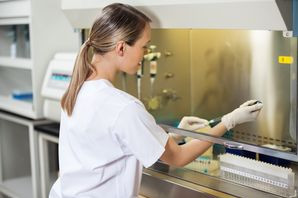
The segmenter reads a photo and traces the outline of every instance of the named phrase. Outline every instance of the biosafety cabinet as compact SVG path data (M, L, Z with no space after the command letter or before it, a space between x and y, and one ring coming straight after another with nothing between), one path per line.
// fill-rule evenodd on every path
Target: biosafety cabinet
M252 1L248 0L180 1L120 1L134 6L146 13L153 21L152 37L148 52L144 57L144 63L135 77L120 73L115 86L139 98L166 131L186 136L182 144L194 138L214 142L213 146L194 162L182 168L170 167L158 161L153 167L144 170L141 190L141 194L150 197L196 197L200 196L211 197L245 197L249 194L259 197L296 197L298 161L297 146L297 22L298 0L270 0ZM248 99L257 99L263 102L264 106L256 122L240 125L219 138L208 135L208 130L220 121L220 117L236 108ZM87 38L89 29L102 8L114 1L78 0L62 0L62 10L74 28L82 29L82 39ZM210 120L210 126L195 132L177 129L178 122L184 115L194 115Z

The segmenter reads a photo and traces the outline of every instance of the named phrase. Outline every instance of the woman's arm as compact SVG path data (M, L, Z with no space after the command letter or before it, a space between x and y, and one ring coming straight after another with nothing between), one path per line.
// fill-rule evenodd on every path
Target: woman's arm
M203 154L213 143L207 141L203 141L195 139L194 139L189 142L185 144L180 146L178 145L177 144L173 138L169 137L169 138L165 147L165 150L160 159L170 165L177 166L183 166L191 162L196 159L199 155ZM222 136L227 130L225 126L221 123L217 124L213 129L212 127L208 133L209 134L218 137Z
M165 151L160 158L163 161L171 165L178 166L183 166L189 163L205 152L213 143L206 141L202 141L195 139L181 146L177 145L173 138L169 137L169 138L165 147ZM209 134L218 137L222 136L227 130L229 130L239 124L252 121L255 121L261 110L264 105L256 100L250 100L241 105L241 106L230 113L227 114L222 117L222 122L217 125L211 129L210 128Z

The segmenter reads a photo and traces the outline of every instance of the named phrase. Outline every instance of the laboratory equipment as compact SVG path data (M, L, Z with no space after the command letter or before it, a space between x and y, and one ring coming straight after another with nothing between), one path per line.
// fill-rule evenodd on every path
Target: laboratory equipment
M43 113L43 99L41 95L41 87L44 75L50 59L55 52L64 51L78 51L78 32L73 31L73 29L69 24L60 8L60 0L46 1L41 2L32 0L20 1L0 1L0 52L0 108L5 111L20 115L32 119L40 119L44 118ZM28 101L16 100L10 97L14 90L25 91L32 91L33 97L32 101ZM55 21L55 23L48 22Z
M139 68L138 67L137 76L137 92L138 98L140 101L142 96L141 93L141 79L144 74L144 58L141 62L141 64Z
M142 96L152 96L152 86L144 84L146 79L148 83L154 81L154 88L157 93L161 93L163 89L173 88L182 99L162 109L158 108L153 113L158 122L167 118L176 121L184 115L190 114L209 119L215 118L231 111L248 99L257 98L263 101L264 107L260 115L260 120L253 124L245 124L235 129L232 139L222 138L212 138L205 134L184 133L177 129L177 133L202 140L214 142L230 148L239 148L245 150L296 161L298 160L296 138L297 80L297 62L282 64L278 62L278 56L285 55L292 57L297 57L297 38L284 38L283 35L290 37L297 34L297 14L297 1L280 1L270 0L252 1L224 0L219 2L209 1L195 1L187 0L182 2L164 1L159 4L153 1L130 3L149 15L153 20L152 27L157 29L153 29L152 42L156 43L161 52L167 49L176 55L166 61L162 58L157 61L162 67L157 68L159 75L170 72L175 74L175 79L162 80L157 74L154 79L147 75L142 76ZM170 167L161 174L153 168L144 170L148 177L142 177L147 185L140 190L146 195L164 195L174 197L181 197L181 188L176 188L179 184L181 186L188 182L192 183L188 189L197 190L196 184L213 189L240 197L247 197L250 193L256 197L275 197L270 193L265 193L255 189L241 186L220 179L184 169ZM88 6L81 6L82 0L62 0L62 8L65 14L75 28L89 28L100 7L104 7L110 2L102 2L88 1ZM282 152L275 149L268 149L261 145L272 144L289 148L291 152ZM150 71L154 75L157 70L153 63ZM152 103L152 107L157 107L159 100L155 99ZM175 129L167 128L170 133ZM174 185L177 190L173 194Z
M28 101L32 101L33 97L33 95L32 91L26 91L14 90L12 93L12 98L17 100Z
M183 167L185 168L196 171L207 174L212 175L216 175L219 168L219 162L218 160L214 160L207 157L200 157Z
M155 52L153 51L157 48L156 47L155 45L150 45L148 49L149 54L148 52L145 56L144 54L144 59L147 61L149 61L150 73L150 80L151 96L152 99L153 95L153 89L154 83L157 73L157 67L158 65L157 60L161 57L161 53L159 52Z
M12 38L12 42L10 48L10 54L11 58L16 58L17 54L17 30L16 25L13 25L12 28L12 32L11 32L13 40Z
M53 58L49 63L42 87L42 95L45 99L44 104L44 116L49 119L56 121L60 121L60 114L61 112L60 101L70 82L71 78L72 71L74 66L76 57L76 53L56 53Z
M240 156L235 155L227 153L220 156L220 173L222 178L244 185L259 189L268 192L282 196L287 197L296 197L296 192L294 184L295 179L295 175L291 168L286 168L258 161Z

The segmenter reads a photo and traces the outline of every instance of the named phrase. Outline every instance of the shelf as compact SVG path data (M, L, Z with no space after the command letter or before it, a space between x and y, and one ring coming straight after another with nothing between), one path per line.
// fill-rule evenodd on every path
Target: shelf
M5 194L12 197L13 198L31 198L33 197L32 188L32 181L30 176L26 176L28 177L22 177L6 180L2 183L0 183L0 188L3 192Z
M0 25L5 25L20 24L29 24L29 22L30 22L28 17L18 17L16 18L0 18Z
M7 18L13 18L28 17L30 16L31 8L31 4L29 0L23 0L21 1L0 1L1 6L0 7L0 18L4 19Z
M7 96L0 96L0 108L2 108L4 110L12 112L18 114L26 116L33 118L35 117L35 115L33 111L33 104L29 102L22 101L13 99L11 97Z
M0 66L6 67L10 67L24 69L30 69L28 70L32 69L32 60L27 58L16 58L4 57L0 57Z

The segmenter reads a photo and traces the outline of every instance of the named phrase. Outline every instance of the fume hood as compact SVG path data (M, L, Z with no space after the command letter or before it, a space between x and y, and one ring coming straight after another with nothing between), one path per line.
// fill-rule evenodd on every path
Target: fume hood
M138 0L129 0L125 1L117 1L132 5L147 14L153 21L152 28L191 28L214 29L239 29L262 30L275 30L290 31L294 30L294 34L296 33L298 4L296 0L187 0L183 1L179 0L166 0L160 1ZM98 0L62 0L62 9L73 26L80 29L85 28L90 28L95 18L100 14L103 7L114 2L110 0L96 1Z
M162 94L172 91L175 95L176 101L170 101L165 111L156 111L152 113L155 117L159 113L168 118L173 115L177 118L189 114L210 119L218 116L211 112L224 114L236 107L243 101L254 96L264 96L265 107L262 113L269 111L261 124L235 130L232 137L215 138L205 134L186 131L167 125L162 125L166 131L216 143L212 150L220 155L223 148L237 148L244 153L254 154L253 159L257 161L265 156L298 162L297 143L297 121L296 117L297 105L297 38L284 38L288 37L298 37L297 27L298 0L165 0L161 1L137 0L123 0L118 2L132 5L146 14L152 19L152 42L162 54L158 62L158 73L155 85L155 91L160 89ZM89 29L97 16L101 14L102 7L115 2L108 0L62 0L62 10L74 28L79 29ZM189 171L166 167L162 172L179 179L198 184L200 175L189 177L194 173ZM149 82L149 67L147 63L142 81L142 92L144 96L149 89L146 80ZM206 164L219 166L217 160L212 158L201 158L194 163L204 165L204 174ZM137 76L126 77L128 92L137 90L136 86ZM264 146L266 143L291 148L291 152ZM277 57L285 57L292 59L291 63L284 63L278 61ZM82 38L87 37L88 30L82 32ZM209 187L221 191L227 188L214 187ZM238 192L237 196L248 195L242 190L242 194ZM282 193L268 192L283 196L289 196ZM291 188L291 195L295 193L295 189ZM292 176L288 183L292 185ZM149 190L147 185L143 192ZM233 94L225 90L233 90ZM157 185L152 184L154 190ZM219 187L224 183L221 180ZM263 133L262 130L271 133ZM208 183L215 185L213 181ZM286 192L290 188L284 188Z

